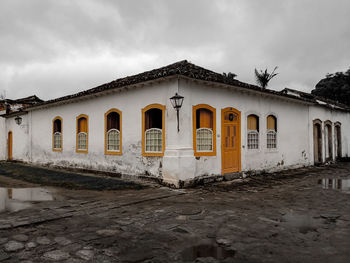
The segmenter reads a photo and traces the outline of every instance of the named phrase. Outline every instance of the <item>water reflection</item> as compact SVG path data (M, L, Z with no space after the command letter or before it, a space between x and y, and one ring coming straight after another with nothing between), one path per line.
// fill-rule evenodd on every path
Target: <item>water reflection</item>
M195 246L185 249L182 253L182 257L183 261L193 261L202 258L212 257L212 258L221 260L234 257L235 253L235 251L228 248L224 248L216 245L210 244L203 244Z
M54 200L53 196L49 190L41 188L0 188L0 212L7 211L13 212L24 209L28 208L33 204L30 202L45 201L49 201Z
M323 189L333 189L342 191L348 193L350 193L350 178L344 179L339 179L331 178L333 179L326 178L318 180L318 183L321 184Z

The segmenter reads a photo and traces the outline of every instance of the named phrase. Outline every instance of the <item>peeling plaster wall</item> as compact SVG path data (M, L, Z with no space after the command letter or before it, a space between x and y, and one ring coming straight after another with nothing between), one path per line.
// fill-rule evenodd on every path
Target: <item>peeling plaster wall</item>
M21 161L29 161L30 159L29 130L30 126L27 113L26 115L21 115L22 121L21 125L16 124L15 117L7 118L5 121L5 128L6 148L5 152L6 160L8 157L7 146L8 136L8 132L12 130L12 153L13 159Z
M350 139L347 131L350 129L350 114L331 110L322 107L305 105L281 98L274 98L264 95L257 95L251 92L225 89L202 84L184 79L173 79L162 81L126 91L116 92L86 100L32 111L26 115L22 115L23 121L19 127L12 117L0 122L0 127L6 134L0 139L4 141L6 146L2 148L2 155L7 159L7 134L10 129L13 133L13 158L19 160L41 164L100 170L131 175L144 175L162 178L166 182L179 186L179 182L203 176L217 175L221 174L221 109L228 107L233 107L241 112L241 163L243 172L272 171L309 165L313 164L313 127L312 121L317 118L334 122L338 121L342 123L342 146L343 156L348 156ZM164 157L143 157L141 152L142 108L154 103L158 103L166 106L165 117L165 150ZM210 156L194 157L193 144L192 107L198 104L208 104L216 109L216 156ZM104 114L112 108L116 108L122 111L122 155L104 155ZM88 114L88 153L76 153L76 117L81 114ZM259 149L247 150L247 117L250 113L259 116ZM52 152L52 120L59 115L63 120L63 152ZM277 117L277 149L266 149L266 117L271 114ZM177 117L169 99L177 92L185 97L179 118L180 132L177 131Z
M241 112L241 143L242 171L273 170L302 166L311 164L309 144L308 110L308 106L297 103L272 98L265 96L244 93L192 82L193 81L180 80L180 92L185 98L183 107L180 112L183 116L181 125L182 129L191 131L183 135L187 138L182 138L182 144L186 147L193 149L192 132L192 106L199 104L208 104L216 109L216 127L217 139L216 156L201 157L196 159L194 157L195 176L221 174L221 109L228 107L233 107ZM256 114L259 118L259 149L255 150L247 150L247 116L250 114ZM277 149L272 150L266 148L266 117L270 114L277 116Z
M165 131L169 129L167 121L167 116L169 111L175 111L172 107L169 98L173 95L168 92L173 87L177 87L177 80L173 80L130 90L106 95L87 100L83 100L78 102L32 111L32 162L40 164L75 167L78 168L95 169L132 175L140 175L161 176L162 172L162 157L142 157L141 144L142 117L141 110L149 104L158 103L166 106ZM104 131L105 127L104 118L104 114L112 108L118 108L122 113L122 155L104 155ZM88 114L88 153L76 153L76 117L81 114ZM52 121L56 116L60 116L63 120L63 152L52 152ZM168 136L166 132L166 145Z
M7 142L6 125L6 119L4 118L0 118L0 153L0 160L4 160L7 159Z

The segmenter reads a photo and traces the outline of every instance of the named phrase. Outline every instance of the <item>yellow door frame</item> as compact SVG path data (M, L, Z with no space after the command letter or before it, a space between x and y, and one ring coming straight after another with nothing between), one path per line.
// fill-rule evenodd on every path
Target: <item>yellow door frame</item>
M241 112L236 109L232 107L226 107L221 110L221 169L222 167L221 172L222 174L236 172L241 172ZM224 135L223 137L224 128L225 124L229 124L231 122L225 122L225 114L227 111L231 111L237 114L237 122L233 122L232 124L238 124L237 134L239 143L237 156L238 158L238 170L232 170L224 169L223 165L224 163Z

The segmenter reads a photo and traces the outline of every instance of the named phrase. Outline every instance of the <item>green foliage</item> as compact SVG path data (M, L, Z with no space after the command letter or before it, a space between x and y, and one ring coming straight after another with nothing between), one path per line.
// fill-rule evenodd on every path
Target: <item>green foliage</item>
M316 85L314 90L311 91L312 94L318 96L334 100L341 103L346 104L350 106L350 68L345 72L337 72L333 74L327 74L325 78L320 80Z
M224 76L231 79L236 79L234 78L238 75L236 74L231 72L227 73L224 72L223 75Z
M255 71L255 75L256 81L259 86L264 89L268 86L269 81L279 73L275 73L275 72L278 67L276 66L272 72L270 73L267 72L267 68L266 67L265 71L260 70L260 73L256 68Z

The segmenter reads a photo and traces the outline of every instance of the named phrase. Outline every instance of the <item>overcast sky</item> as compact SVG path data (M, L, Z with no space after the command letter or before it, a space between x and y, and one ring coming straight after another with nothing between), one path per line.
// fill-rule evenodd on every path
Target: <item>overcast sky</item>
M348 69L350 65L350 0L344 0L196 0L69 0L0 0L0 91L6 90L6 98L17 98L35 94L45 100L81 91L118 78L138 73L185 59L193 63L217 72L232 72L238 75L237 79L250 83L255 83L254 68L272 70L276 65L280 74L270 82L270 88L280 90L286 87L310 91L325 74Z

